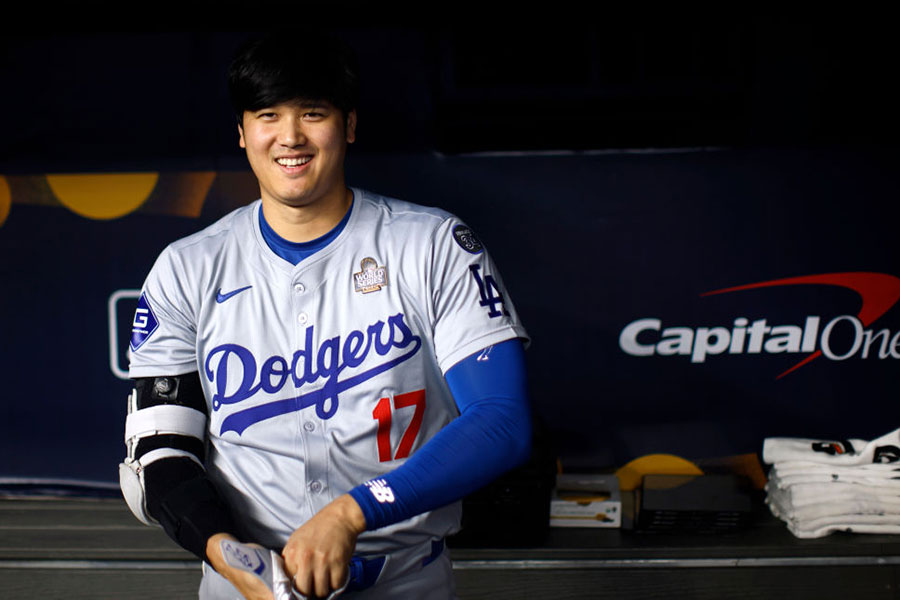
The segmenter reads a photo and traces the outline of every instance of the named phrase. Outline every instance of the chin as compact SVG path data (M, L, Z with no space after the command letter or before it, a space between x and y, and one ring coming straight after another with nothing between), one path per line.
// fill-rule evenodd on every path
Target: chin
M315 200L315 196L307 192L296 192L294 193L287 193L277 196L278 200L282 203L294 206L302 206L310 203Z

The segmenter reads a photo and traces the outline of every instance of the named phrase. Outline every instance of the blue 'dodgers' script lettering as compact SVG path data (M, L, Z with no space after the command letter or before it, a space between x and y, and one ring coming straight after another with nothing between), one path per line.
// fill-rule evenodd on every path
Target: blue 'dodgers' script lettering
M323 379L325 383L320 389L235 412L224 419L220 434L230 430L240 434L252 424L277 416L315 406L317 416L323 419L330 419L338 408L339 394L376 376L411 358L421 348L421 338L413 333L404 320L404 315L400 313L387 318L387 323L380 320L369 326L365 331L353 330L344 338L337 336L324 340L316 350L313 339L314 325L306 328L304 348L296 351L290 359L276 355L266 358L260 365L251 351L237 344L222 344L212 349L205 359L205 376L216 387L212 399L213 410L219 410L223 405L239 403L251 397L261 390L270 394L279 392L290 380L296 390ZM392 348L403 349L410 348L407 352L339 382L338 376L344 369L361 366L373 349L378 356L385 356ZM239 364L241 370L240 383L234 393L228 394L229 372Z

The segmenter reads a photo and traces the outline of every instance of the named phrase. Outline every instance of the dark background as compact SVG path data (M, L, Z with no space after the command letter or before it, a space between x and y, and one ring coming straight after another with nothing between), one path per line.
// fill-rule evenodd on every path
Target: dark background
M691 15L616 16L588 13L524 22L450 18L438 23L352 13L353 18L324 18L359 54L364 80L357 141L347 161L350 184L448 210L465 218L490 249L533 340L528 356L533 403L567 469L614 466L649 452L668 452L694 459L757 451L767 435L873 438L897 427L898 362L893 358L818 359L779 380L775 378L806 354L715 355L696 365L686 356L632 357L618 347L621 328L639 318L660 318L664 327L730 327L736 317L801 326L808 314L830 319L859 312L858 294L832 286L777 287L701 298L703 292L778 278L851 271L870 271L900 276L897 245L896 42L885 15L696 17ZM38 177L49 173L247 171L226 97L223 70L248 29L260 29L310 9L284 4L262 7L198 4L152 7L118 33L105 31L111 11L54 11L52 32L22 18L0 40L0 177ZM112 221L92 221L53 204L14 194L7 219L0 222L0 457L0 477L61 477L113 481L124 450L121 439L129 384L110 372L107 299L117 290L138 288L161 248L224 215L226 194L214 187L198 219L140 211ZM868 329L900 331L900 309L893 308ZM119 308L121 366L132 305Z

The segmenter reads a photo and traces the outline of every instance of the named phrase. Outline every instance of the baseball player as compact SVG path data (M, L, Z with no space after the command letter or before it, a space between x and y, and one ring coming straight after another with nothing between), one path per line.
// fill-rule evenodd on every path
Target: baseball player
M361 598L454 598L455 592L444 537L458 530L461 498L525 459L530 452L531 423L526 393L523 344L527 337L491 259L473 231L451 214L346 186L343 167L346 148L356 137L357 70L348 48L330 36L308 32L287 36L271 35L244 46L229 69L229 87L238 123L239 141L259 182L261 198L165 249L148 275L138 302L130 348L130 376L135 380L126 427L127 458L120 468L121 487L132 511L146 524L159 523L175 541L205 561L200 598L327 597L338 593Z

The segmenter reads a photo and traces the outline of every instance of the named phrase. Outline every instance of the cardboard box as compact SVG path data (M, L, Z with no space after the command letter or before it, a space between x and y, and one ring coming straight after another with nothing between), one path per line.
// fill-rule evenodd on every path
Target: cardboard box
M550 527L566 527L617 528L621 526L621 498L618 479L614 474L559 474L557 478L556 488L551 499Z

